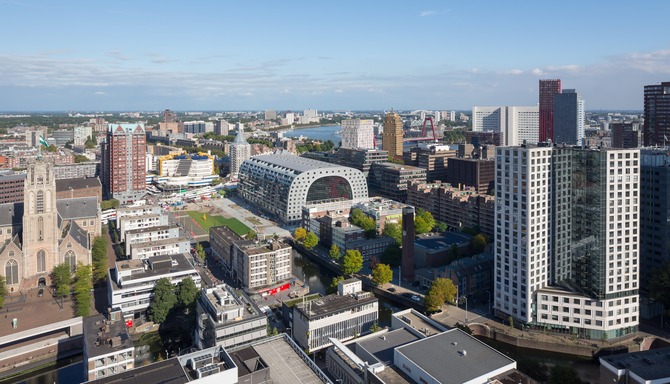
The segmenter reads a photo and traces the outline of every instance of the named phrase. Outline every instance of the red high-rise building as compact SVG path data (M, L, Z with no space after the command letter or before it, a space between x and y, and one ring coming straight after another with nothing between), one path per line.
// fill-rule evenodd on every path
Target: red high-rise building
M102 146L103 194L125 203L141 199L146 193L146 132L143 124L109 124L106 141Z
M539 141L544 142L548 140L554 140L554 131L553 127L554 121L554 95L561 92L561 83L560 79L552 79L548 80L539 80Z

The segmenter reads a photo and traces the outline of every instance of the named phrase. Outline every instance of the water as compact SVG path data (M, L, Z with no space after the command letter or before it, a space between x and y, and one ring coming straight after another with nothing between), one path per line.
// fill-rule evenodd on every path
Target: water
M292 131L288 131L284 133L284 137L297 138L302 135L307 138L324 141L331 140L337 147L341 140L341 136L335 134L335 132L341 131L341 126L337 125L332 126L320 126L309 128L299 129L295 129Z
M78 357L61 362L60 361L56 367L52 366L23 375L16 376L6 380L0 380L0 383L36 384L69 383L80 383L83 381L84 369L82 362L82 357L80 354ZM62 366L65 364L69 364L70 365Z

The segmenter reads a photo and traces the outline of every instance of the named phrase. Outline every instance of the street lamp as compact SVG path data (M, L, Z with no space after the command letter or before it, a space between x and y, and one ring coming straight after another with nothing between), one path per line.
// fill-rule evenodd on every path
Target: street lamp
M465 302L465 322L466 326L468 322L467 315L468 317L468 307L467 296L462 296L462 298Z

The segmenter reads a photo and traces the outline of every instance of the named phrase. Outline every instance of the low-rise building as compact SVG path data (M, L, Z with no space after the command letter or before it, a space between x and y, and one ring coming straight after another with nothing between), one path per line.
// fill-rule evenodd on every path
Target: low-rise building
M451 280L458 290L457 297L476 295L477 299L482 299L488 296L488 300L492 299L493 285L493 262L494 258L492 253L483 253L474 256L462 258L452 262L448 265L434 268L428 267L416 270L415 275L421 286L430 287L433 281L438 278L446 278Z
M134 244L156 241L167 239L177 239L180 235L179 227L168 225L161 226L140 228L126 231L123 239L125 244L125 255L131 255L131 246Z
M190 252L191 246L190 240L184 237L173 238L132 244L130 248L129 258L136 259L144 259L155 256L162 256L176 254L186 254Z
M426 183L426 170L422 168L388 162L383 163L373 163L370 169L369 180L370 190L382 196L396 201L403 202L407 201L407 194L408 186L412 183Z
M426 181L431 182L438 180L446 180L448 172L448 159L456 157L457 150L451 149L449 145L441 145L432 143L430 144L421 144L417 147L413 147L408 151L403 153L404 163L407 165L415 166L426 170Z
M141 206L127 207L118 208L116 211L116 217L118 222L125 217L132 216L141 216L153 214L160 214L164 211L160 206L156 205L145 205Z
M84 381L90 381L105 378L130 371L134 368L134 346L127 329L125 322L120 319L106 319L104 315L98 314L83 319L84 342L83 349Z
M468 250L471 237L462 233L453 231L449 231L441 234L434 234L430 233L417 236L414 242L414 262L415 268L432 267L437 267L445 265L455 255L452 255L454 246L459 250L457 255L466 255L471 254Z
M95 178L100 176L100 169L101 165L100 161L91 161L87 162L59 165L55 165L54 170L54 174L57 180L60 179L89 178Z
M24 186L26 177L26 173L17 174L11 171L3 171L0 175L0 204L20 202L23 202L24 198Z
M210 250L212 255L219 265L223 266L228 273L232 275L233 265L233 246L235 242L239 242L245 240L240 236L238 235L229 228L225 226L219 226L217 227L211 227L209 232L210 240Z
M119 219L117 211L117 227L120 233L120 239L125 239L126 232L132 230L163 226L169 226L169 218L167 214L159 213L161 214L148 214L140 216L124 216Z
M126 260L117 262L115 268L109 269L108 284L108 301L112 310L121 310L125 320L135 320L141 322L151 301L151 297L156 283L160 278L168 278L172 284L176 285L187 277L192 279L199 288L202 279L185 254L174 254L176 255L150 257L142 260Z
M346 250L356 250L360 252L363 257L364 262L370 261L373 257L379 260L386 249L395 243L395 239L384 235L382 236L370 239L366 239L354 240L346 243Z
M370 331L370 327L378 321L378 299L368 292L363 292L361 280L356 279L342 280L338 285L338 293L297 304L293 306L292 317L289 321L293 332L293 337L299 346L310 353L332 346L331 337L341 341L348 340Z
M670 356L670 347L663 348L636 352L619 354L601 357L599 358L600 364L600 383L609 383L642 384L657 383L666 383L670 382L670 364L667 363Z
M257 289L274 285L290 279L292 275L292 246L276 239L271 239L265 242L259 242L247 240L234 243L233 248L233 272L238 281L244 286L251 289Z
M361 171L367 179L369 175L370 168L373 163L388 162L388 151L375 149L362 149L346 148L340 147L337 152L337 160L340 165L357 169Z
M197 325L194 336L195 345L200 349L216 346L230 347L248 343L266 337L268 324L266 315L260 310L256 304L241 291L236 292L227 285L223 284L212 288L204 288L196 301L196 317Z

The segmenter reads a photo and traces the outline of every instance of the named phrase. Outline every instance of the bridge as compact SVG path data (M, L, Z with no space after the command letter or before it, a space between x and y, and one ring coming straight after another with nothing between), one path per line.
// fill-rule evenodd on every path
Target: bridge
M438 142L435 130L434 122L433 117L430 116L425 118L423 123L421 135L420 137L411 137L403 138L403 142L427 141L433 141ZM427 136L426 127L426 122L430 122L430 127L432 131L432 137Z

